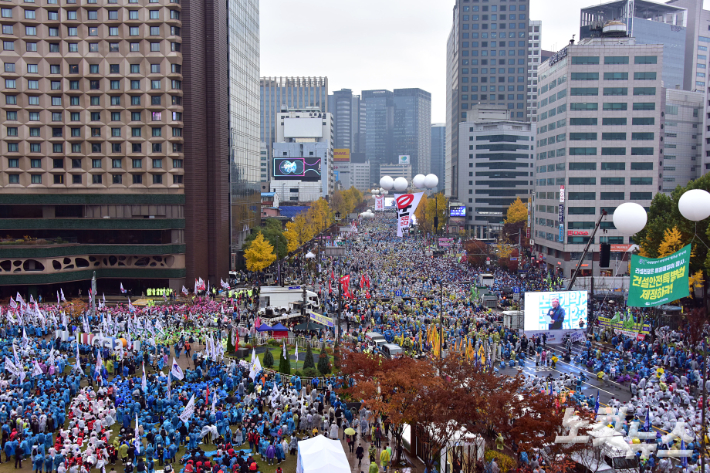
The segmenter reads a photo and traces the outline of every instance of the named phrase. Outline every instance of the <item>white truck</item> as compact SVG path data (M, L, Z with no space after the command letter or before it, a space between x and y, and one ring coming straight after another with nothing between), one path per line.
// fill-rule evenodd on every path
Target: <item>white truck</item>
M480 274L478 278L478 282L479 286L485 286L489 287L489 288L493 286L495 278L493 274Z
M277 316L285 312L289 312L296 308L300 308L303 301L303 287L299 285L295 286L262 286L260 291L259 312L261 314ZM320 304L318 295L314 292L306 290L306 309L316 310Z

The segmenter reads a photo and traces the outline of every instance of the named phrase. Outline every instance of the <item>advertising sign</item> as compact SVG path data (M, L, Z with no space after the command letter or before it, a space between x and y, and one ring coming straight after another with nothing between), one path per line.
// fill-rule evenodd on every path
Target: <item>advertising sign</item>
M564 185L561 185L560 188L560 199L559 201L561 204L565 202L565 189Z
M466 217L466 207L464 206L451 206L450 209L450 217Z
M564 205L562 204L559 205L558 214L558 221L559 223L563 223L564 221Z
M564 240L564 225L562 224L560 224L559 229L559 242L563 242Z
M568 236L589 236L589 231L583 230L568 230L567 233Z
M632 307L652 307L668 303L689 296L688 276L691 245L687 245L679 251L668 256L656 259L646 258L636 255L631 256L631 279L627 306Z
M396 204L398 221L397 226L397 237L403 237L403 229L408 229L410 226L412 218L422 197L423 192L408 194L395 194L395 200Z
M333 152L333 161L336 162L350 162L350 149L334 149Z
M281 157L273 159L273 176L275 180L290 180L319 181L321 178L321 158L288 158Z
M524 330L572 330L581 329L586 326L587 314L587 303L588 293L584 291L563 291L559 292L525 292L525 300L524 305L525 309Z
M448 238L442 237L438 239L438 245L441 247L449 247L453 245L454 243L454 238Z
M399 164L402 165L407 165L411 164L410 155L399 155Z

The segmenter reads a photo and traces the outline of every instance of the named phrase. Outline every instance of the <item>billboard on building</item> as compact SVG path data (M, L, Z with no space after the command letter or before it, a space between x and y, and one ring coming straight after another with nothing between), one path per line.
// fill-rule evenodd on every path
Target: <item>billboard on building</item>
M334 163L335 162L350 162L350 149L334 149L333 156Z
M321 180L321 158L314 157L312 158L304 158L296 157L290 158L279 157L273 159L273 178L276 180L290 180L317 181Z
M284 138L323 138L323 122L321 118L307 118L284 118Z
M399 164L402 165L407 165L411 164L411 162L410 155L399 155Z

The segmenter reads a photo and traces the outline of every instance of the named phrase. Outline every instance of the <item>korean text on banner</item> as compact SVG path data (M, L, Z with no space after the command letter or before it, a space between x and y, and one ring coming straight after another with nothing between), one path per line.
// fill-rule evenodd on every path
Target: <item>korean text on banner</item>
M395 194L395 198L396 204L398 221L397 226L397 237L403 237L403 229L408 229L411 223L412 217L415 212L422 197L423 193L408 194Z
M310 317L310 319L315 321L316 322L328 327L334 327L334 324L333 319L316 313L312 311L309 311Z
M376 196L375 199L375 211L384 211L384 196Z
M646 258L636 255L631 256L631 280L627 305L631 307L651 307L669 303L689 295L689 288L688 277L691 246L687 245L679 251L668 256L656 259Z

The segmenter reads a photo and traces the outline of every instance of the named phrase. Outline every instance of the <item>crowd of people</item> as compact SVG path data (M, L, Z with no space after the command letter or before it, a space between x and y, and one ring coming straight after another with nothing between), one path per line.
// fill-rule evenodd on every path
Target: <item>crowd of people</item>
M118 464L126 473L152 473L157 469L187 473L229 473L262 471L266 464L280 465L297 454L299 440L321 434L334 439L343 439L361 467L371 473L393 466L388 421L369 411L366 404L348 404L337 394L345 381L336 375L310 379L261 369L254 356L241 361L227 354L227 348L258 339L259 275L239 272L240 290L225 289L142 308L127 304L107 305L99 301L97 311L64 304L41 304L18 295L3 311L0 329L0 418L3 460L21 468L24 459L36 472L81 473L114 471ZM702 388L710 389L710 381L704 379L703 341L690 342L687 333L652 326L653 337L640 338L618 333L586 338L574 351L569 341L561 352L548 349L546 336L529 336L502 326L498 312L484 306L476 288L479 276L490 269L470 267L461 256L462 244L456 241L442 256L432 257L433 240L424 235L395 236L396 221L387 215L364 221L346 243L346 257L320 260L318 270L306 275L319 293L323 315L334 318L341 313L342 326L308 334L319 345L327 348L338 336L364 352L378 353L382 348L367 335L375 332L403 348L405 356L430 357L437 348L432 333L441 338L440 349L451 352L469 344L493 370L537 366L551 369L528 378L526 385L558 394L572 392L580 406L598 407L587 381L594 378L627 386L625 400L611 399L610 406L624 411L629 420L639 420L658 433L657 445L676 449L678 441L667 433L684 426L684 448L694 451L687 471L699 471ZM529 268L524 277L495 269L491 292L502 297L514 286L524 291L548 291L560 289L563 281L541 269ZM545 472L545 458L530 452L517 452L521 467L530 471ZM595 308L598 314L635 318L643 315L602 301ZM670 471L678 465L652 455L640 463L654 471ZM559 357L575 370L555 375L554 369ZM624 424L624 433L631 441L629 423ZM349 277L343 285L337 279L345 274Z

